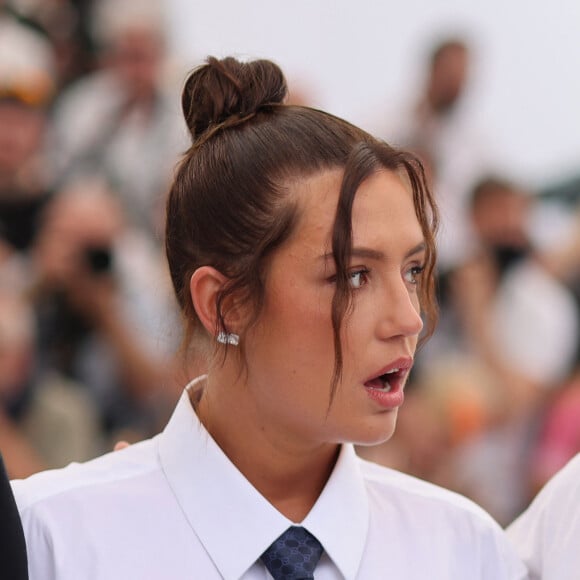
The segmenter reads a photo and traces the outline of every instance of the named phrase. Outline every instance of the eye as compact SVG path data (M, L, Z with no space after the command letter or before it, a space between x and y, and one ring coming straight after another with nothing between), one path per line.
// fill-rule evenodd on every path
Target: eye
M405 272L404 277L409 284L416 285L419 283L421 276L424 271L425 267L424 265L415 265L410 268Z
M350 284L353 289L360 289L363 285L367 283L368 279L369 269L359 269L349 273L349 278Z

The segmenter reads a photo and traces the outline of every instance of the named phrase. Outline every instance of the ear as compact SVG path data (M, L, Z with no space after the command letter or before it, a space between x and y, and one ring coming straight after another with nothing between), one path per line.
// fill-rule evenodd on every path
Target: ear
M217 316L217 296L228 280L221 272L210 266L202 266L193 273L189 282L189 290L191 294L191 300L196 313L204 327L212 337L216 333L218 317Z
M190 292L194 308L201 322L210 335L214 336L218 327L218 320L216 304L218 295L226 283L228 278L211 266L203 266L195 270L190 281Z

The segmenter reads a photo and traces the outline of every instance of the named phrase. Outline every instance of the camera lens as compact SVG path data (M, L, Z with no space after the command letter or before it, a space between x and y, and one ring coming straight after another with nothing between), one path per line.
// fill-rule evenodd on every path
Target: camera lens
M110 248L104 247L93 247L86 250L86 256L87 262L91 270L92 271L97 274L110 272L112 268L112 252Z

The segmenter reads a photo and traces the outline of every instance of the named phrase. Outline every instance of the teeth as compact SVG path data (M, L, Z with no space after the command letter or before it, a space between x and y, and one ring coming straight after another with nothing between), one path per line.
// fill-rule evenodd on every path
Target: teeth
M383 387L376 390L380 390L382 392L390 392L392 388L392 385L388 382L390 381L386 378L388 375L392 375L397 373L401 370L398 368L394 368L379 377L383 385Z
M385 392L389 392L392 388L391 384L389 383L388 379L385 378L386 374L390 374L391 373L387 373L379 378L383 386L382 388L376 389Z
M371 387L377 391L386 392L390 392L393 388L389 381L390 376L398 373L402 370L399 368L394 368L377 377L383 386L381 387Z
M381 388L376 390L378 390L382 392L391 392L389 391L393 388L392 387L388 382L384 382L384 386Z

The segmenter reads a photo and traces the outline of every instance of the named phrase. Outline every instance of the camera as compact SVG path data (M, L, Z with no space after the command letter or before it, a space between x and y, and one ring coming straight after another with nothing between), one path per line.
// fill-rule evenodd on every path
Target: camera
M99 275L108 274L111 272L113 264L113 253L110 247L103 246L101 247L87 247L84 252L86 262L92 272Z

